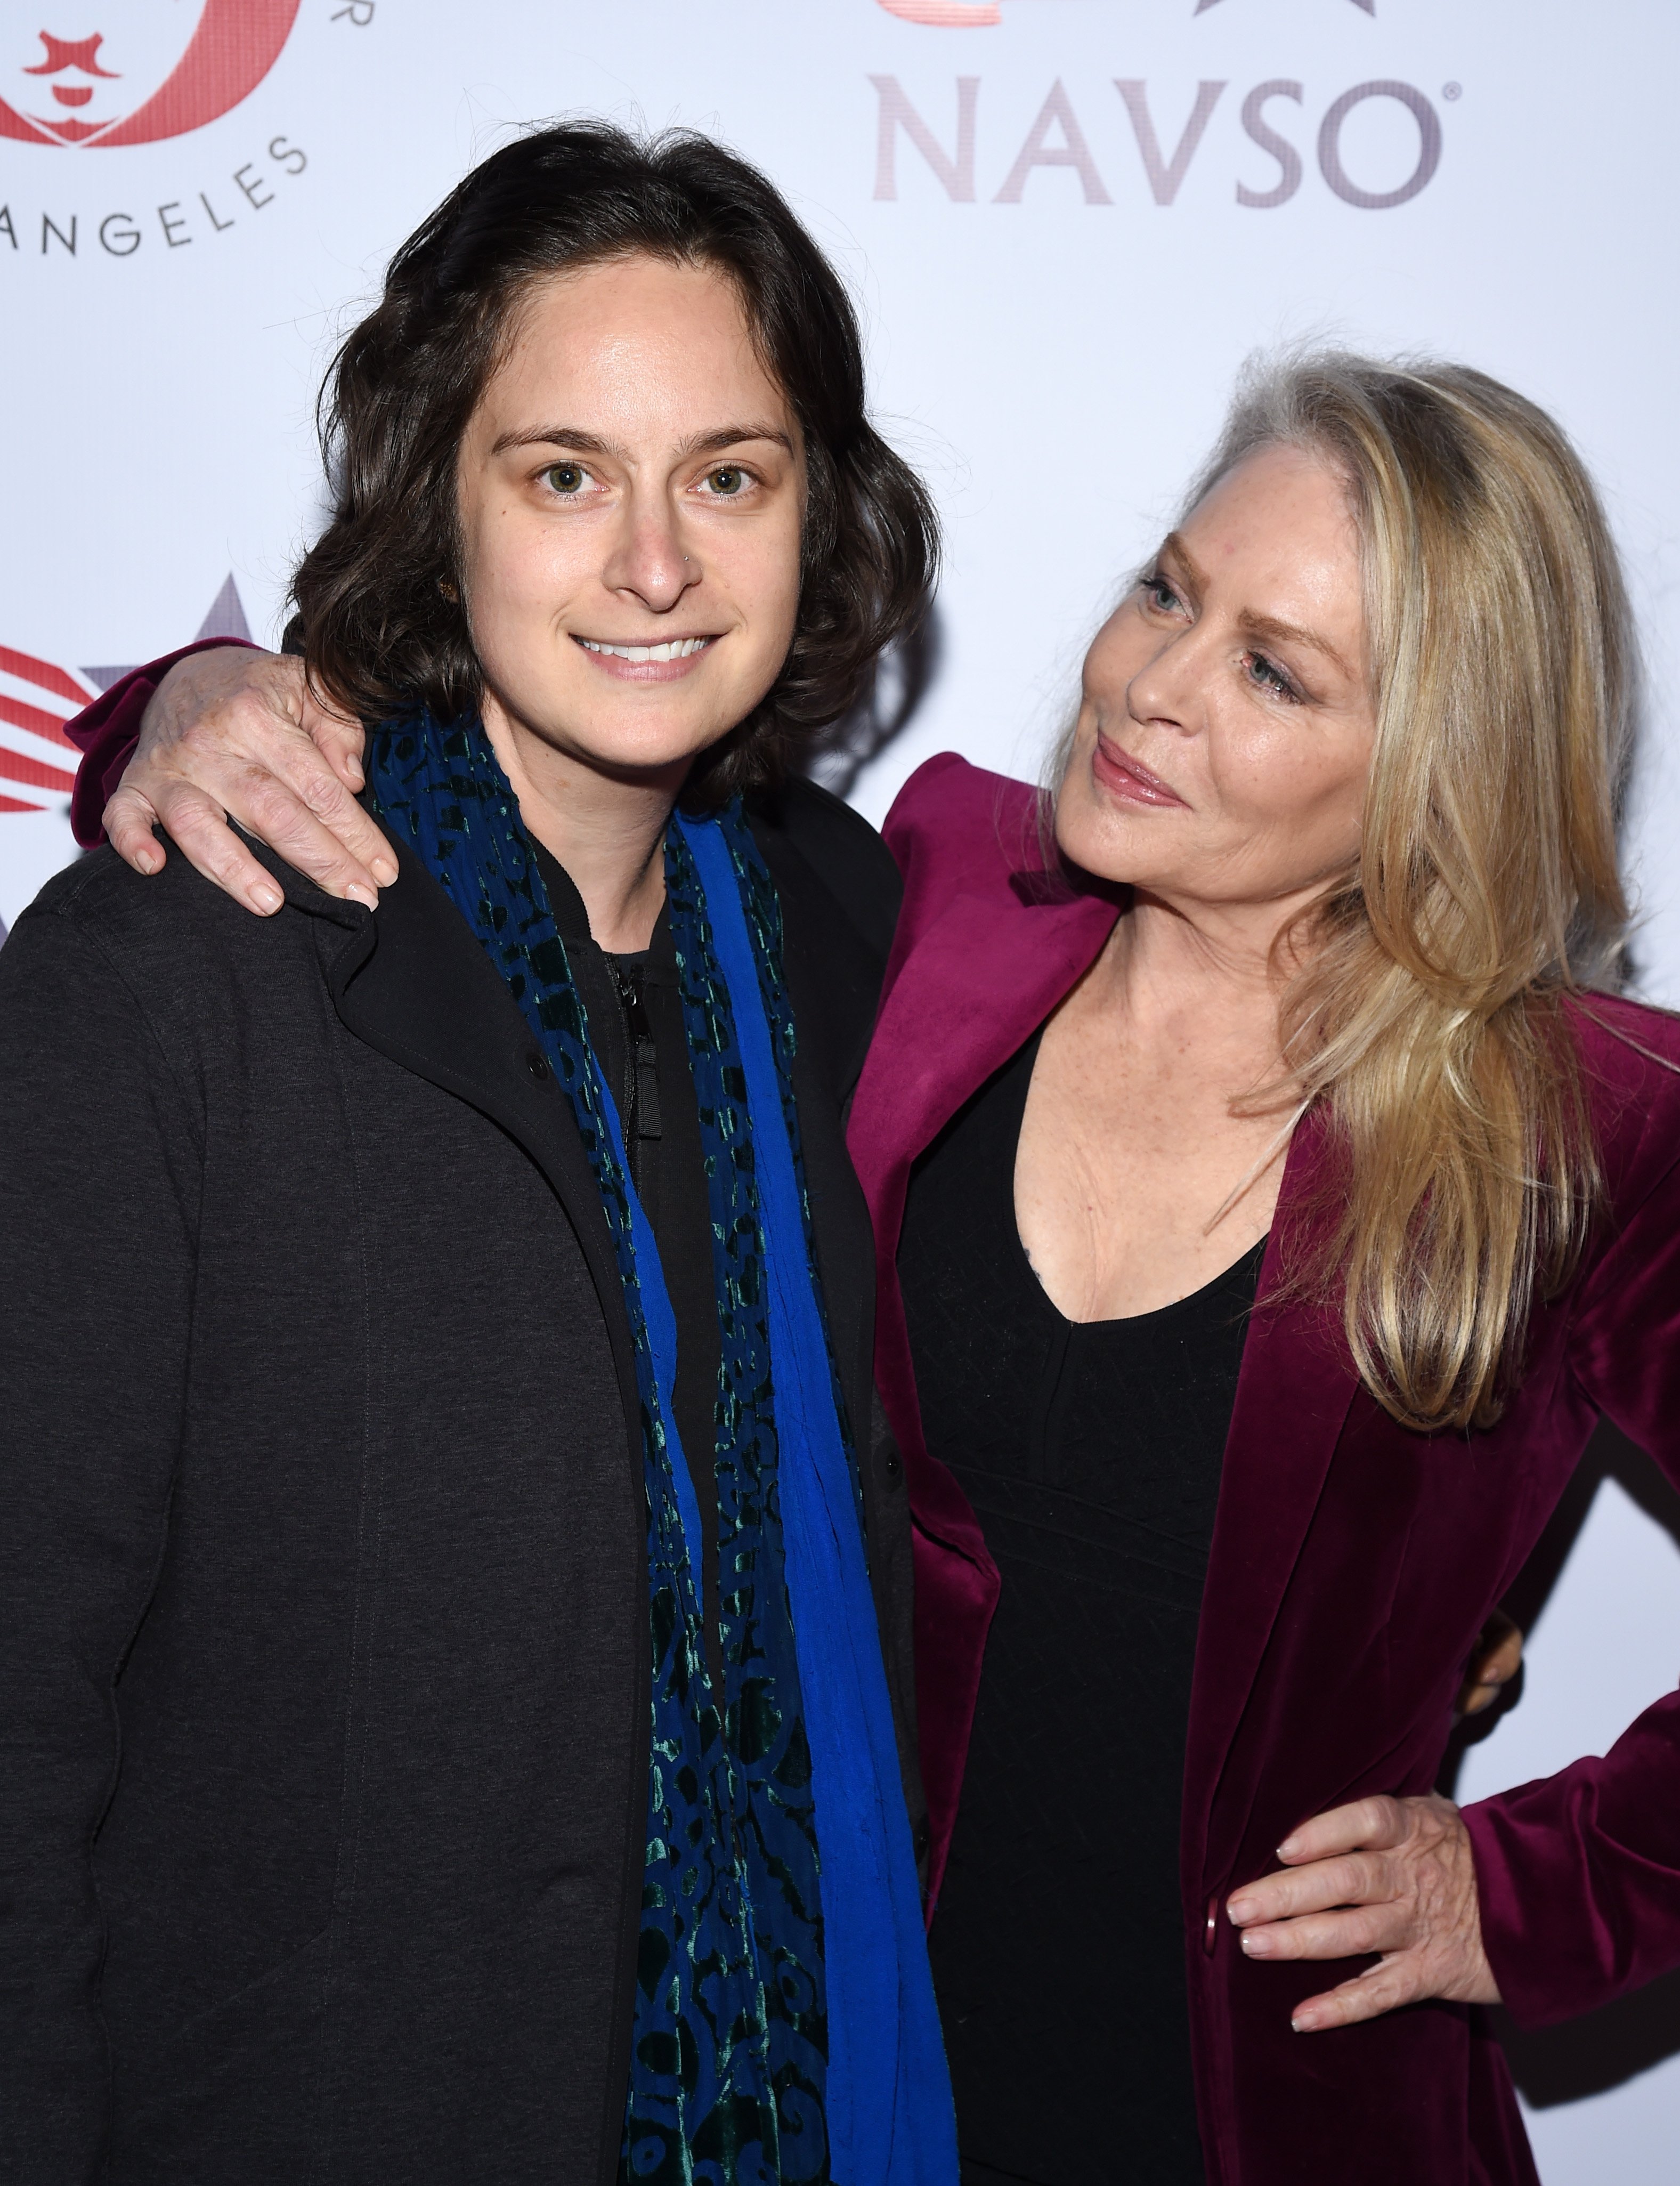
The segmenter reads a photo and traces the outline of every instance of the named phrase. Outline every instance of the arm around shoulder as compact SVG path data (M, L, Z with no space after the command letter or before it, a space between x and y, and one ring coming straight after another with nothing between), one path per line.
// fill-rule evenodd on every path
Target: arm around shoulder
M202 640L127 671L66 725L66 735L85 755L79 768L71 804L72 829L77 842L86 848L96 847L104 838L104 812L134 754L147 709L161 684L178 663L201 653L222 647L253 650L238 639Z
M159 827L199 872L255 913L270 916L280 908L281 893L229 824L231 819L330 894L372 905L398 871L389 844L356 799L363 786L361 724L337 712L308 682L302 660L219 640L195 646L133 672L69 725L68 732L86 750L73 810L79 840L97 843L102 824L118 854L139 874L154 876L166 862Z

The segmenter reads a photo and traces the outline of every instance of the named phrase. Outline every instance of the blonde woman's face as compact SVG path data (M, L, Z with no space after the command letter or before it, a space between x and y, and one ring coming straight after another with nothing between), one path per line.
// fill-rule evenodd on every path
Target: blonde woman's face
M1356 855L1375 726L1357 534L1343 482L1325 463L1293 449L1271 446L1248 457L1219 482L1166 542L1148 572L1100 632L1085 660L1075 750L1057 804L1057 837L1066 855L1085 871L1184 904L1285 904L1346 869Z

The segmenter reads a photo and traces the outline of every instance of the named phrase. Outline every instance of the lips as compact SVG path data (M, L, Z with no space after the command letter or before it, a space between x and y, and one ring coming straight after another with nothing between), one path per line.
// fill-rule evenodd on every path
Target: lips
M657 642L650 644L623 643L580 637L577 641L585 650L596 654L619 658L636 664L689 659L698 654L714 641L709 635Z
M1099 731L1092 760L1093 775L1114 796L1129 803L1160 808L1184 807L1186 803L1170 786Z
M620 683L655 684L675 682L694 672L716 643L715 634L696 634L648 643L587 638L573 632L573 640L588 656L597 671Z

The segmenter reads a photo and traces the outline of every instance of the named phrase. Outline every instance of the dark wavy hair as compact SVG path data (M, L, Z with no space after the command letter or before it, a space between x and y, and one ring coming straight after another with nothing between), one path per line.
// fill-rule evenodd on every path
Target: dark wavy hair
M704 805L779 780L799 741L836 720L866 695L882 649L916 626L926 609L938 568L938 524L927 489L868 423L858 321L838 277L780 193L759 171L701 134L677 130L643 141L610 124L567 122L525 135L475 168L393 256L380 303L347 337L322 390L320 426L333 505L330 522L296 570L293 632L313 683L366 721L388 719L423 702L447 720L480 703L483 677L460 597L457 453L472 413L510 340L524 295L544 277L637 254L718 269L735 283L764 367L783 390L803 433L809 480L796 634L777 681L750 716L697 761L685 798Z

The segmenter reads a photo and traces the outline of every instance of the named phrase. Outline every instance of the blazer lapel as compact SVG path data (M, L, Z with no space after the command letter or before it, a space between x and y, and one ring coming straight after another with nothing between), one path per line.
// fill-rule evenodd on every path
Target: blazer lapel
M961 1106L1046 1018L1094 961L1118 916L1115 905L1095 897L1027 905L965 894L953 899L916 943L904 961L884 1002L854 1102L848 1138L875 1224L878 1261L894 1259L910 1166Z
M908 1463L916 1525L983 1571L994 1597L997 1579L978 1525L953 1476L926 1455L895 1262L910 1168L957 1110L1044 1021L1093 962L1118 915L1115 906L1094 897L1034 905L966 894L954 898L908 950L885 1001L854 1101L847 1138L873 1223L876 1270L876 1381Z
M1221 1782L1226 1763L1319 1500L1358 1381L1333 1309L1299 1298L1269 1303L1284 1281L1284 1244L1308 1238L1300 1210L1311 1199L1323 1152L1321 1125L1311 1117L1296 1128L1250 1325L1227 1443L1196 1650L1187 1741L1184 1841L1201 1875L1221 1879L1235 1856L1250 1807L1241 1786Z

